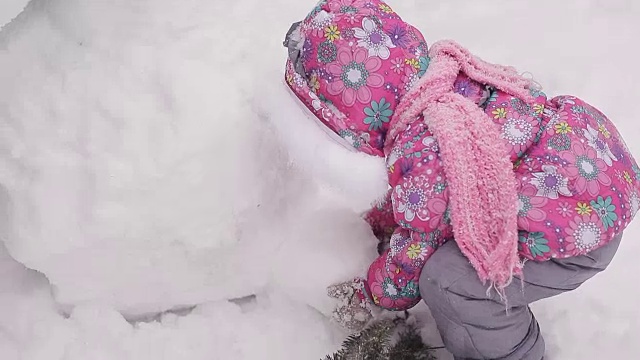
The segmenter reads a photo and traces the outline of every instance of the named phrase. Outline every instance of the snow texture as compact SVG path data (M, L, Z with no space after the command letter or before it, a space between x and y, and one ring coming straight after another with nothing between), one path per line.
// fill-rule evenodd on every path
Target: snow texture
M13 19L23 10L25 6L28 2L28 0L3 0L0 4L0 28L1 28L8 23Z
M338 347L346 333L326 319L333 305L325 295L326 285L362 274L375 255L376 241L358 214L386 188L380 173L381 163L341 148L315 127L284 87L282 75L286 52L281 43L291 23L300 20L313 6L312 2L287 0L242 0L231 2L195 0L32 0L24 11L0 31L0 240L0 347L0 360L318 359ZM429 41L452 37L486 59L530 71L549 94L576 94L602 109L619 126L633 152L640 157L640 124L632 107L640 90L637 62L640 2L620 0L586 0L519 2L503 0L407 1L389 0L394 9L422 30ZM634 222L611 268L573 293L534 305L547 339L549 359L639 358L640 316L636 308L640 295L633 287L638 270L640 223ZM415 311L431 344L441 345L425 306ZM0 25L13 19L25 2L4 0L0 8Z

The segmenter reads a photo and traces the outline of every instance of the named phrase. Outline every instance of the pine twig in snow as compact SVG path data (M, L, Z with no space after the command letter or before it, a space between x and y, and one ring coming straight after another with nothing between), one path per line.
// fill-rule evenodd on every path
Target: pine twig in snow
M433 353L434 348L429 347L423 342L418 330L415 326L406 324L406 319L398 318L394 320L381 320L373 324L361 332L350 336L343 343L342 348L332 355L325 356L324 360L435 360ZM395 344L391 345L391 337L399 331L399 339ZM399 330L400 326L404 329Z

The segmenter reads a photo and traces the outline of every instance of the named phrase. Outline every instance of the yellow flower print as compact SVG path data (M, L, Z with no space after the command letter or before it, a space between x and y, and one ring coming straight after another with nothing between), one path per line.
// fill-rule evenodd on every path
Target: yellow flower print
M590 215L592 211L592 209L588 203L585 203L579 202L577 205L576 209L578 214L581 215Z
M501 119L506 118L507 114L507 112L505 108L498 108L494 110L493 109L492 114L493 114L495 119Z
M415 68L416 69L420 69L420 65L418 60L414 58L410 59L405 59L405 64L409 65Z
M522 159L518 159L517 161L516 159L516 163L515 161L513 165L513 170L515 170L519 169L519 168L522 164L523 163Z
M628 171L625 170L623 173L623 177L624 179L628 184L632 184L633 180L631 176Z
M545 106L544 104L535 104L533 107L534 110L536 114L540 115L541 114L544 112Z
M386 13L390 14L394 12L388 5L384 4L380 4L379 6L380 10Z
M286 78L286 80L289 85L293 85L293 80L294 80L292 75L287 75Z
M341 32L338 30L338 26L336 25L331 25L325 28L325 38L327 38L327 40L332 41L332 42L339 39L340 37Z
M316 94L320 87L319 79L318 81L318 76L315 74L313 74L310 79L309 84L311 90Z
M606 139L608 139L612 136L611 135L607 128L604 125L600 124L599 126L599 130Z
M422 251L422 249L420 245L418 244L412 244L407 251L407 255L411 260L415 259L419 257Z
M557 133L562 134L566 134L572 132L572 127L566 122L561 122L557 124L556 123L555 128Z

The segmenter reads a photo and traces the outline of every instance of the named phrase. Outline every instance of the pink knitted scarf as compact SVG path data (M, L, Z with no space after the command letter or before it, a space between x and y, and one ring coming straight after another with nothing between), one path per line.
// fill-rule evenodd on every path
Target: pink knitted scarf
M452 41L442 41L433 45L429 53L431 62L427 73L401 101L391 122L384 151L388 155L397 135L422 114L431 131L437 139L446 177L449 185L451 218L456 243L475 268L480 279L485 283L489 281L499 292L511 283L513 275L521 273L522 265L517 252L518 237L517 224L517 201L516 180L505 142L501 137L497 125L474 103L453 91L453 84L460 70L478 82L490 85L528 102L534 101L529 92L530 81L518 75L514 69L487 63L473 56L464 48Z

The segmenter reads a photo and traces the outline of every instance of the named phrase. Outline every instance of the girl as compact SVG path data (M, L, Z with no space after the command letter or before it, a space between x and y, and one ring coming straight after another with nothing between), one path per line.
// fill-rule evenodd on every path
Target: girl
M370 267L366 278L331 286L328 294L340 301L334 313L336 320L353 331L364 327L374 309L408 310L422 299L429 305L447 348L458 359L542 359L545 345L529 306L532 302L575 289L609 265L618 247L622 234L640 207L640 169L614 126L599 110L572 96L549 98L534 83L518 75L513 68L485 63L451 40L436 43L429 48L420 31L403 21L386 3L378 0L322 0L302 22L293 25L284 42L290 53L285 72L289 87L325 128L351 147L374 157L386 157L389 193L366 217L377 237L390 245Z

